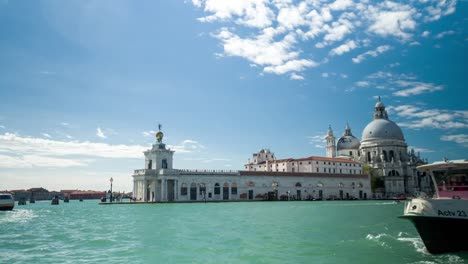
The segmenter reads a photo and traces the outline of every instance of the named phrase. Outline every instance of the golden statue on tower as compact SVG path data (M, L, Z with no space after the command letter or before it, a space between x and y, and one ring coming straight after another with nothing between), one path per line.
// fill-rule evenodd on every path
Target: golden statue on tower
M156 136L155 134L158 143L162 143L162 140L164 135L162 131L161 130L162 125L160 124L158 124L158 128L159 130L156 134Z

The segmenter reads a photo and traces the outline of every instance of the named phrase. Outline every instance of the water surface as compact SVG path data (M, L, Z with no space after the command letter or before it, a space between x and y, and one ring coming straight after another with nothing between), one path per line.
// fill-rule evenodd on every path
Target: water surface
M433 256L427 252L415 229L409 221L397 218L403 211L403 204L377 201L269 202L249 202L178 204L151 204L102 206L96 201L72 201L55 206L46 201L15 207L14 211L0 212L0 263L97 263L102 261L106 263L335 263L468 263L468 253L456 253Z

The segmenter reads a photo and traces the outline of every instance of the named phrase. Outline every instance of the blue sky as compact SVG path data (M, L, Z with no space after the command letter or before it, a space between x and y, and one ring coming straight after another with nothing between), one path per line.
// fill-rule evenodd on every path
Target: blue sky
M397 2L356 0L324 1L251 0L233 1L3 1L0 5L0 165L1 189L17 189L43 186L52 190L69 189L89 189L104 190L109 187L109 178L113 176L115 190L132 191L132 170L143 168L143 151L153 143L158 122L163 125L165 143L175 150L175 168L241 169L252 153L262 148L269 148L280 158L325 155L323 138L329 125L341 136L347 121L357 138L371 119L377 96L381 96L391 118L401 126L408 144L430 161L448 158L467 158L468 136L468 119L466 79L468 1L417 0Z

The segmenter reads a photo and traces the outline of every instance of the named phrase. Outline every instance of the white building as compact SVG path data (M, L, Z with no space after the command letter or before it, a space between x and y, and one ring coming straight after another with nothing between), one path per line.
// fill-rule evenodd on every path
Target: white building
M347 123L343 136L338 141L336 147L339 158L347 158L351 160L358 161L373 168L378 176L383 177L384 185L384 195L391 196L408 193L412 194L417 191L427 191L429 187L429 178L424 176L417 172L416 167L425 163L418 155L415 155L414 150L408 152L406 142L402 131L398 125L389 119L383 103L381 102L380 97L374 108L373 120L365 127L362 133L362 138L360 142L357 138L352 135L351 129ZM329 128L327 136L325 139L327 143L327 156L329 156L333 147L330 143L334 141L333 131Z
M135 171L133 176L134 184L133 196L138 201L144 202L155 201L206 201L241 200L261 200L294 199L298 200L311 199L366 199L371 196L369 175L363 175L361 166L358 162L345 159L331 159L319 157L312 157L300 159L294 159L276 160L274 154L267 150L263 150L253 155L253 164L248 163L245 171L193 170L181 170L173 169L173 151L169 149L162 142L163 134L160 130L156 135L157 141L150 150L145 151L145 169Z

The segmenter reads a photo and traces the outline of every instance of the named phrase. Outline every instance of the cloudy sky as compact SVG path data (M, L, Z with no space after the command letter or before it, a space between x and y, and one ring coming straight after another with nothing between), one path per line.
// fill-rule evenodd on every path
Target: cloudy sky
M1 0L0 8L0 190L37 187L41 186L52 190L69 189L108 189L110 176L114 178L114 191L132 190L131 172L144 166L142 151L151 146L158 123L162 123L165 143L175 150L175 168L241 169L252 153L262 148L269 148L280 158L325 155L323 136L330 124L339 136L348 122L357 138L371 119L377 96L381 96L391 118L402 127L408 145L430 160L468 158L467 55L468 1L450 0L372 1L368 0L306 1L277 0L109 1L15 1Z

